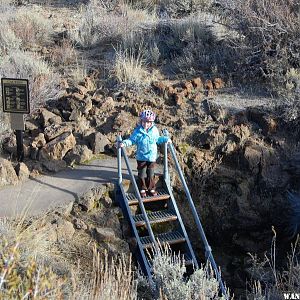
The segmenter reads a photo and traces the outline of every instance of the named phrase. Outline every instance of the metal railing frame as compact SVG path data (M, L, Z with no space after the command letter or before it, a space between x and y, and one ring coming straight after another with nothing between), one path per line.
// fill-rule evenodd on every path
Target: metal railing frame
M122 163L121 161L122 153L124 158L131 181L133 184L134 192L138 200L139 205L144 219L146 224L146 227L148 231L150 239L154 246L154 251L158 252L159 250L158 244L153 233L150 222L143 203L136 181L134 176L125 150L124 147L118 147L117 153L118 167L118 183L121 184L122 182ZM117 142L121 144L122 140L121 136L117 136Z
M164 168L164 172L165 180L169 183L170 177L168 167L168 148L169 148L176 167L177 172L179 176L189 203L195 222L201 238L204 244L205 248L205 256L210 262L213 268L220 286L222 293L226 299L228 299L227 292L222 280L221 275L219 271L215 261L212 254L212 250L208 242L203 228L190 193L182 171L177 158L176 154L175 149L172 143L166 143L164 149ZM164 136L169 137L169 132L165 129L163 132Z

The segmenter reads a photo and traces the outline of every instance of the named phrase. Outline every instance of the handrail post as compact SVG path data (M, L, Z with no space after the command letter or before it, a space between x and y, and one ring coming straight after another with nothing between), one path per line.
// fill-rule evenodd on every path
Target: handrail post
M164 171L163 176L164 174L164 180L168 183L166 184L170 185L170 176L168 166L168 144L166 143L165 142L163 146L164 148ZM163 131L163 135L167 137L169 136L169 134L167 130L165 128Z
M212 252L210 245L209 245L201 223L197 212L190 193L182 171L178 162L173 144L168 144L179 176L184 188L185 193L188 199L188 202L191 208L194 219L199 232L205 247L205 253L207 258L210 262L216 274L216 276L220 286L220 288L226 300L227 298L228 300L227 292L222 280L221 276L215 261L213 257Z
M159 250L158 244L156 239L155 238L153 231L151 227L150 221L149 219L142 200L133 172L132 172L126 152L126 151L123 146L122 148L120 148L123 154L124 159L133 185L136 196L138 200L139 204L144 220L145 221L147 230L148 230L149 236L154 246L155 251L158 252Z
M118 184L120 185L122 182L122 163L121 158L122 154L122 150L119 146L117 149L117 155L118 171ZM120 135L117 136L117 141L118 143L122 142L122 139Z

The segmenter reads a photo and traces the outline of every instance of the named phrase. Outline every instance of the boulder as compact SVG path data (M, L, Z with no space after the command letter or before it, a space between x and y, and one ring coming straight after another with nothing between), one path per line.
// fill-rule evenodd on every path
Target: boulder
M162 94L163 96L167 87L162 81L156 81L152 83L152 85L157 94L162 96Z
M64 170L67 166L67 165L66 161L62 160L43 160L41 163L43 167L47 169L47 171L54 172L56 173L57 172Z
M176 106L180 107L180 108L184 106L185 104L185 97L184 92L178 92L180 93L175 93L174 96L174 98Z
M68 152L64 158L65 161L70 165L78 164L91 160L91 159L93 156L93 152L85 145L76 145L75 147Z
M77 100L75 101L80 101L84 99L85 96L83 94L76 92L72 94L72 99Z
M116 241L117 237L116 234L112 228L108 228L98 227L93 229L93 234L98 242L112 242Z
M93 102L97 103L102 102L103 98L104 98L103 91L100 89L99 89L95 91L91 99Z
M220 78L214 78L213 81L213 85L214 89L220 89L224 87L225 86L225 82Z
M74 227L72 223L62 218L58 218L55 223L52 223L56 231L57 239L57 241L69 240L72 239L73 235L74 235L75 231Z
M76 92L82 95L86 95L88 91L86 87L82 85L77 85L76 90Z
M70 115L69 116L69 120L72 121L79 122L82 118L82 113L81 111L77 109L73 109Z
M227 115L228 113L226 110L219 105L213 102L214 101L205 100L201 102L201 107L205 113L209 115L215 121L223 121Z
M84 211L89 211L96 207L97 207L98 203L100 199L105 193L107 191L107 187L106 187L103 185L98 185L82 194L81 196L76 199L76 201L80 207L82 207Z
M92 102L92 98L89 96L83 98L77 99L79 98L72 98L68 99L69 106L70 106L72 111L75 110L76 110L78 115L79 111L81 114L88 115L89 111L91 110L93 106ZM70 115L70 120L72 120L71 117Z
M112 97L108 97L101 103L101 107L100 105L102 111L112 111L110 110L114 109L115 103Z
M2 146L3 150L9 153L9 154L16 155L17 148L16 141L16 136L14 135L13 135L6 137L3 141Z
M204 86L206 91L206 95L209 97L213 96L214 95L214 91L213 82L210 80L206 80Z
M46 143L45 137L43 133L39 133L33 140L31 144L32 147L35 148L42 148Z
M51 141L52 140L57 137L66 132L71 132L72 130L71 126L66 123L62 123L64 124L56 125L58 124L53 124L49 126L44 129L44 135L47 142Z
M21 162L17 164L15 168L16 173L20 181L24 181L25 180L28 178L29 178L30 172L26 164L22 162Z
M92 77L86 76L84 79L84 85L88 92L96 90L96 85L95 81Z
M90 146L93 151L94 154L104 153L105 152L105 148L106 146L111 144L107 137L101 133L99 132L95 132L91 134L87 137Z
M15 171L11 162L5 159L1 158L0 159L0 186L11 185L16 185L18 182L18 177Z
M39 125L37 121L32 119L28 119L30 120L26 120L25 123L25 130L27 130L33 132L37 131L39 129Z
M194 89L194 87L191 81L186 81L182 83L182 87L185 91L185 95L187 96L192 93L192 92Z
M48 143L40 150L39 155L39 160L61 160L65 156L67 152L73 148L76 144L76 142L75 138L72 133L68 132L65 132Z
M60 124L62 121L61 117L55 114L44 108L41 109L41 114L43 123L43 127L47 127L48 125L55 124Z
M203 89L203 83L200 77L192 79L191 84L192 82L193 87L197 90L202 91Z
M125 111L121 111L114 120L114 123L112 127L114 131L121 132L122 135L126 134L130 134L135 126L135 121L131 114Z
M277 121L275 117L271 117L273 116L263 108L257 107L251 107L247 108L247 116L248 120L254 122L259 126L260 126L264 134L268 134L277 132L276 131L278 126Z

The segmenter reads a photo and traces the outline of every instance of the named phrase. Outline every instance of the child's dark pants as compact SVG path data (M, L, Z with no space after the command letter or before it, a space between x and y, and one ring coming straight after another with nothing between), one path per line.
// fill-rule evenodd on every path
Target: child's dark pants
M140 182L140 190L155 190L155 181L154 176L155 166L155 162L143 161L137 161L137 165L138 175Z

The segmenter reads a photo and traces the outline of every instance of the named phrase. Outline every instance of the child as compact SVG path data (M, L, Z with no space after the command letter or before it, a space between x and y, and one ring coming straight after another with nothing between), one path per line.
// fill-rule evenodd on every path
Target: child
M146 192L149 191L150 196L156 196L157 194L155 189L154 170L157 157L157 144L161 144L167 142L171 142L169 138L164 136L160 136L157 128L154 123L156 115L153 111L149 110L145 110L140 113L140 125L135 128L129 139L124 140L117 146L122 147L127 147L133 145L137 145L137 150L136 154L138 175L140 183L140 194L142 198L147 196Z

